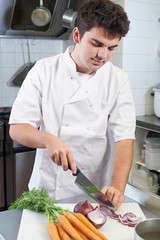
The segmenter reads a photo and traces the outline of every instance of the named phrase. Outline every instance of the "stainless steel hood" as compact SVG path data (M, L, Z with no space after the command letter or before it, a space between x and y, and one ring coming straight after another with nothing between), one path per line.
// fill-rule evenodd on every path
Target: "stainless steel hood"
M72 31L72 28L68 28L63 24L62 19L64 13L69 7L71 10L76 12L87 0L43 0L44 7L48 9L51 14L51 18L49 23L45 26L41 27L34 25L31 19L31 15L34 9L40 6L40 0L0 0L0 36L3 37L40 37L49 38L68 39Z

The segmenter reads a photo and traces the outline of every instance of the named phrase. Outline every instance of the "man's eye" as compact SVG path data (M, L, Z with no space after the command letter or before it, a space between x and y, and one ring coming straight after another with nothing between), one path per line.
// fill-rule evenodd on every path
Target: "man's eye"
M112 47L114 48L108 48L109 51L112 51L116 48Z
M102 45L92 42L92 45L95 47L100 47Z

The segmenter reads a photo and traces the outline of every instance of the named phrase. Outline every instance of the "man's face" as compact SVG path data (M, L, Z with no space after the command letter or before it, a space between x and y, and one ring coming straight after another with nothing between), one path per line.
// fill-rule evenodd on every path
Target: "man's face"
M114 53L115 49L118 45L118 43L120 39L119 37L114 37L110 35L102 28L97 27L93 27L90 31L85 32L81 39L80 40L79 30L76 26L73 31L73 38L76 44L74 51L71 54L71 56L75 62L77 66L77 71L82 73L89 74L90 74L96 71L106 63L111 57Z

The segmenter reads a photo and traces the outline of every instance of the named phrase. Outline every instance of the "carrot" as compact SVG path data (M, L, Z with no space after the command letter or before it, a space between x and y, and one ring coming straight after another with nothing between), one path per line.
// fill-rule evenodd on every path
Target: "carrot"
M73 227L67 218L63 215L59 215L57 219L62 228L75 240L83 240Z
M83 240L89 240L89 238L79 230L75 228L75 229L81 237Z
M73 226L79 230L90 239L93 240L102 240L102 238L101 238L97 235L91 230L83 223L79 220L76 216L69 212L65 212L64 215L66 216Z
M80 213L76 213L75 216L84 224L98 236L104 240L108 240L107 239L98 229L96 229L93 225L84 215Z
M51 240L61 240L59 236L58 231L56 226L53 222L49 222L46 227L48 234Z
M57 227L59 235L61 239L62 240L71 240L71 239L65 231L61 226L62 225L58 224Z

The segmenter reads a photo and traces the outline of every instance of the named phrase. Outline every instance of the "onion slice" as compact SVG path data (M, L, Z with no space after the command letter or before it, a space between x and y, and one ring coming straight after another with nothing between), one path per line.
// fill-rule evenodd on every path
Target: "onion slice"
M135 227L136 225L137 224L142 221L142 217L137 217L134 213L130 212L125 213L122 217L120 213L119 215L114 212L116 211L111 210L108 208L104 206L100 206L100 210L106 217L110 217L110 218L118 221L125 225L128 225L130 227Z
M107 220L105 215L100 211L99 207L96 207L95 210L92 211L87 214L87 217L90 222L97 228L99 228L105 224L106 220Z
M137 224L142 221L142 217L137 217L134 213L130 212L127 213L123 215L124 216L119 215L119 220L122 224L127 225L131 227L135 227L136 225Z

